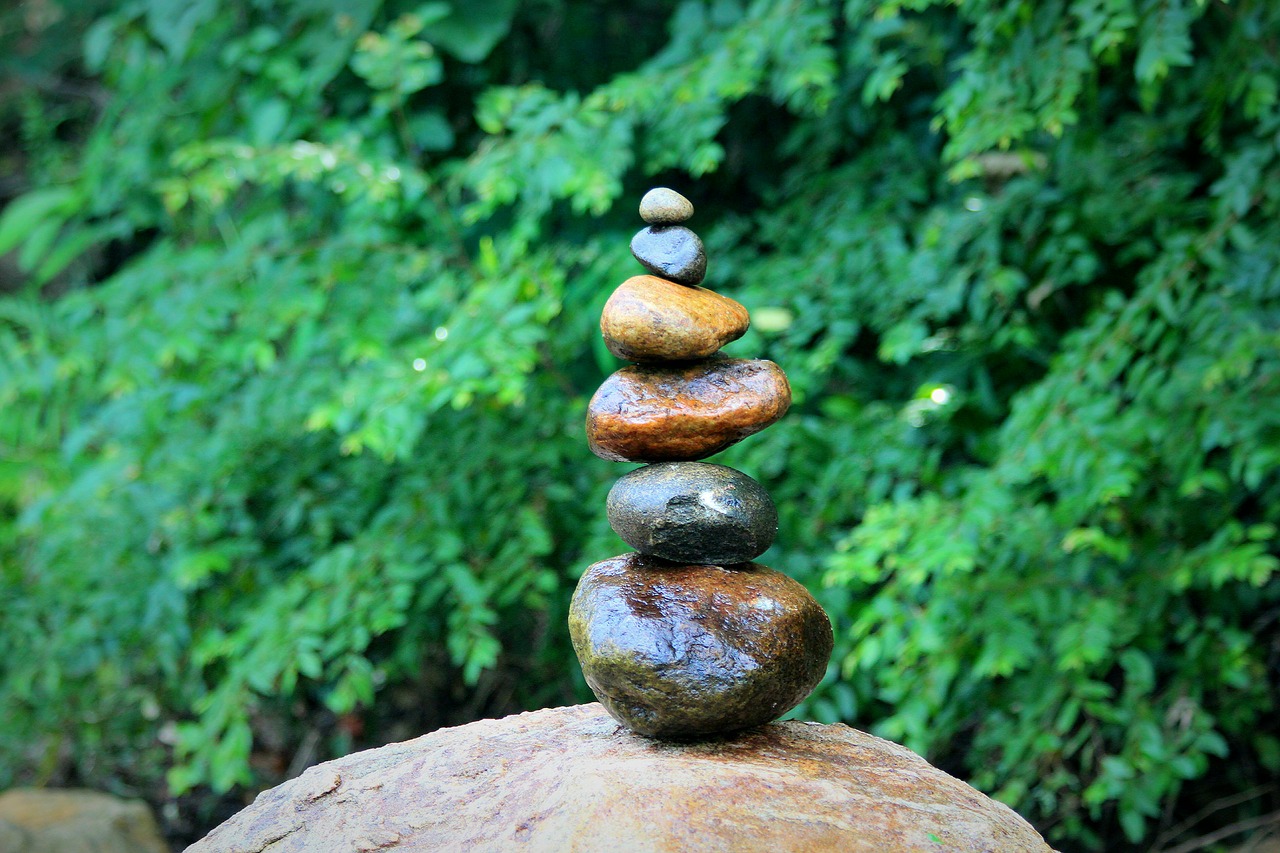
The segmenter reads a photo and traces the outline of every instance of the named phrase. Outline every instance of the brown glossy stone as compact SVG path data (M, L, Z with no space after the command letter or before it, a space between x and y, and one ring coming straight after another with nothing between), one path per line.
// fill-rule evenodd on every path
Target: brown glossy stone
M790 407L791 390L781 367L767 360L714 358L692 364L655 366L639 365L623 368L606 379L588 404L587 435L591 451L603 459L644 462L694 460L712 455L778 421Z
M572 600L569 615L570 636L588 685L612 716L639 734L668 739L690 739L757 726L777 718L802 700L822 678L833 647L832 629L824 611L800 583L761 564L744 563L731 567L673 563L632 553L596 563L582 576Z
M608 349L618 357L637 362L690 360L708 357L744 334L749 326L749 313L740 303L702 287L680 285L655 276L643 275L630 278L617 288L606 303L601 318L601 330Z

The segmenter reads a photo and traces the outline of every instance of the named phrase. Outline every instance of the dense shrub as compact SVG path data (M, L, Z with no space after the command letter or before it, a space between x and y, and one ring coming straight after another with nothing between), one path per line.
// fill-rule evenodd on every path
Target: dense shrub
M344 750L491 713L586 698L562 625L568 594L586 564L624 549L604 523L603 494L621 471L586 452L581 425L587 397L615 365L594 327L611 287L637 269L626 252L640 192L662 182L690 194L711 256L709 283L751 307L755 328L730 351L772 357L790 372L798 403L784 422L720 457L764 481L782 508L782 533L766 561L808 582L831 612L839 640L831 674L800 713L855 724L901 741L1021 810L1064 849L1157 847L1276 806L1277 792L1254 787L1280 772L1280 602L1276 534L1280 513L1280 7L1268 2L974 0L968 3L782 0L601 4L580 1L191 3L27 5L0 17L11 79L0 104L10 174L0 244L22 273L0 302L0 669L0 784L56 779L155 793L165 767L170 790L246 790ZM1201 824L1181 819L1228 794Z

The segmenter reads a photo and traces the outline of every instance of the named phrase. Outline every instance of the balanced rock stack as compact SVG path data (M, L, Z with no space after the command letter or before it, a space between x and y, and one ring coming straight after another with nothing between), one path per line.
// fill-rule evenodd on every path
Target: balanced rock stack
M693 215L691 202L670 189L657 188L644 195L639 212L648 225L632 239L631 252L650 273L623 282L606 302L600 326L609 351L634 363L607 378L588 405L587 432L590 449L603 459L650 463L621 477L607 498L610 525L636 552L591 565L575 590L569 614L571 638L589 686L612 717L639 734L667 739L693 739L765 724L798 704L821 679L833 648L832 631L825 613L803 586L777 571L751 561L769 548L777 532L777 510L765 490L749 476L725 466L698 462L775 423L788 409L792 395L784 371L768 360L726 358L718 350L747 331L749 314L738 302L699 286L707 267L702 241L682 223Z

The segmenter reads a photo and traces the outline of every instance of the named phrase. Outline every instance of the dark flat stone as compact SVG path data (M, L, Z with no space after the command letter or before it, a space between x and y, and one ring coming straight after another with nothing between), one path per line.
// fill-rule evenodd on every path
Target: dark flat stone
M727 466L697 462L668 462L653 464L628 473L617 481L608 495L607 512L611 527L627 544L644 554L675 561L722 565L750 561L768 549L776 536L778 520L776 507L763 487L752 478Z
M643 229L634 236L630 245L633 256L652 274L686 285L697 285L705 278L707 258L700 238L691 230L680 225L661 227L654 226Z

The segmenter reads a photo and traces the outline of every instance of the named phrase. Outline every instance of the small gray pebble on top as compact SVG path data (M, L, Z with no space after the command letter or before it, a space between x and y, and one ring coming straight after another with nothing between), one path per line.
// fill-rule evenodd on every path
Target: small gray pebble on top
M693 206L687 198L671 189L663 187L659 187L650 190L644 195L640 203L639 212L645 222L656 225L678 224L691 218L694 212Z

